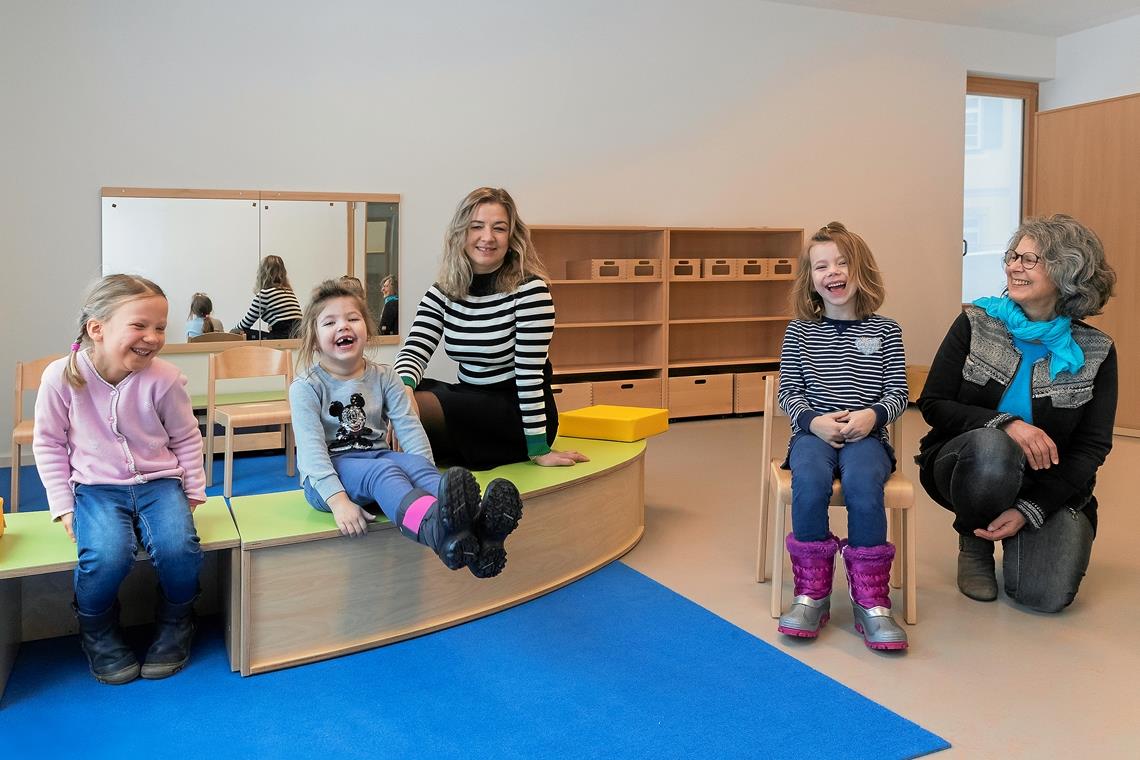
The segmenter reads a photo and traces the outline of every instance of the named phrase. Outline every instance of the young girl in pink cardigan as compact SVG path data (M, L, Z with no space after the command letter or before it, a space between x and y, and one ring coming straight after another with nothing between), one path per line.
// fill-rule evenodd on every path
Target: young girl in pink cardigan
M126 275L109 275L91 288L79 317L79 333L69 355L47 366L36 401L33 449L52 515L77 544L78 564L73 578L81 644L96 680L111 684L127 683L139 676L154 679L170 676L186 665L194 631L193 612L202 557L191 511L206 499L201 437L182 375L174 365L155 358L164 345L169 304L162 290L150 280ZM132 567L140 539L154 563L160 584L155 638L141 667L133 651L123 642L118 625L118 587Z

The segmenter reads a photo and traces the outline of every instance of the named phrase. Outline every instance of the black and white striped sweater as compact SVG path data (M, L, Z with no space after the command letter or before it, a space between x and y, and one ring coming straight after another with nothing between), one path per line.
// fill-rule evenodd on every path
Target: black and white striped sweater
M547 422L544 402L543 373L555 324L554 304L546 282L536 276L524 282L512 293L469 294L461 300L451 300L435 284L428 290L419 305L412 325L394 363L394 368L406 385L415 388L423 378L428 362L442 340L446 355L459 364L458 376L461 382L477 385L489 385L513 379L516 385L529 456L538 456L550 450L546 437ZM477 275L471 291L483 292L481 278L494 278L493 274Z
M300 320L302 316L301 306L295 292L287 289L269 288L260 290L255 296L246 315L239 321L239 327L248 330L260 319L272 328L281 321L290 320Z

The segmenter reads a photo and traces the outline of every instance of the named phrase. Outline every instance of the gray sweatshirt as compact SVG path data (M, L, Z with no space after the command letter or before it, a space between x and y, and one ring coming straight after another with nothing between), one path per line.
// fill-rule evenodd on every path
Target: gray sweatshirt
M413 413L401 380L385 366L368 362L364 375L354 380L337 380L317 364L295 378L288 391L297 446L298 467L302 481L306 478L325 501L344 489L332 463L333 456L352 451L388 450L385 436L387 425L391 421L403 451L422 456L434 464L431 448L420 421Z

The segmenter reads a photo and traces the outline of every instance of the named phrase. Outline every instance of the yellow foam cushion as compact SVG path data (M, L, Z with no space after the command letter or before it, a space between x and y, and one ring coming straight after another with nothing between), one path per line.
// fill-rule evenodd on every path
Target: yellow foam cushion
M631 442L666 431L668 427L668 409L602 405L595 405L559 414L559 434L564 436Z

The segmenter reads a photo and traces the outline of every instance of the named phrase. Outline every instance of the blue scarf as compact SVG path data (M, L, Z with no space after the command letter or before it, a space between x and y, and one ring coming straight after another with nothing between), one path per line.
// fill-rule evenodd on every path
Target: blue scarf
M398 296L396 295L389 295L384 298L384 303L386 304L390 302L398 300Z
M1062 371L1076 373L1084 366L1085 358L1082 349L1073 339L1071 333L1071 317L1059 316L1049 321L1031 321L1018 305L1006 295L1001 297L985 297L975 300L973 304L985 310L988 315L1002 321L1014 337L1026 341L1035 341L1044 344L1050 353L1049 369L1051 382Z

